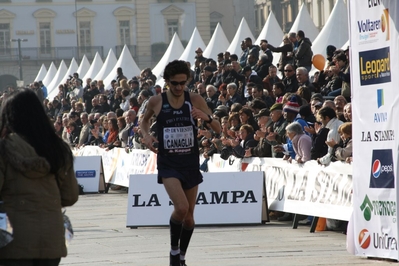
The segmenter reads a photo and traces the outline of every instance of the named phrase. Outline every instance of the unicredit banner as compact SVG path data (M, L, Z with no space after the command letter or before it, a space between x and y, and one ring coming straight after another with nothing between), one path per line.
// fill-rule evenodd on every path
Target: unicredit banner
M388 258L398 260L398 228L397 215L398 185L397 181L398 171L399 94L398 86L399 82L399 0L350 0L349 5L350 27L350 48L353 130L353 224L347 231L353 230L352 239L355 254L361 256Z

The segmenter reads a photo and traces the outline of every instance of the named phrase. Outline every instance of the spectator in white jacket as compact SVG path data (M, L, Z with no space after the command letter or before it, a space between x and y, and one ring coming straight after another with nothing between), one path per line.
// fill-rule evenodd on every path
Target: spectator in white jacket
M340 135L338 129L341 124L343 124L343 122L338 119L336 115L336 113L332 108L328 107L324 107L319 110L318 114L319 118L318 120L322 123L324 127L329 129L328 135L327 136L326 143L332 141L330 140L335 140L337 143L340 139ZM332 147L328 146L328 153L324 156L320 158L317 159L318 164L327 165L331 162Z

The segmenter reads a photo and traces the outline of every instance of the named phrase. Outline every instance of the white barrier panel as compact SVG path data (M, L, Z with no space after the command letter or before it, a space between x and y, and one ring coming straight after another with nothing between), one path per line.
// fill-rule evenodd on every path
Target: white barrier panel
M339 162L332 163L327 167L318 165L316 161L310 161L304 164L289 163L281 159L265 158L250 158L243 161L248 164L245 171L264 171L265 175L265 182L267 198L269 209L274 210L329 218L349 221L352 211L352 169L351 165Z
M78 150L74 150L74 154L76 158L84 156L98 155L102 157L104 169L104 174L106 182L109 183L129 187L129 175L133 173L138 174L144 174L157 173L156 160L156 154L148 150L133 150L133 152L127 153L123 148L117 148L107 151L105 149L94 146L86 146Z
M225 173L203 173L204 182L199 185L199 188L195 210L195 220L197 225L222 224L260 224L261 222L263 195L263 172L239 173L241 172L227 172ZM157 175L131 175L129 189L127 215L127 227L146 226L154 226L169 225L170 216L173 210L173 207L165 190L163 185L157 184Z
M135 174L147 174L146 170L151 163L151 159L155 158L155 170L150 173L157 173L156 166L156 155L149 150L134 150L134 152L128 153L121 151L116 165L116 169L110 183L127 187L129 187L129 179L130 175Z
M242 160L232 155L226 160L224 160L220 158L220 154L214 154L210 159L208 162L208 171L211 172L240 172L241 170L241 162Z
M104 177L102 171L101 156L79 156L74 159L74 167L75 173L77 180L77 182L83 186L83 191L86 193L96 193L100 191L100 190L104 190Z

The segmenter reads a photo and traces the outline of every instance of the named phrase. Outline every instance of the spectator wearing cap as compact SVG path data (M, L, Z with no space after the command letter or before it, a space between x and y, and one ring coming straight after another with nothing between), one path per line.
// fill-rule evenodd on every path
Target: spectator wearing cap
M298 81L296 77L296 74L294 66L291 64L286 64L285 68L284 66L285 77L282 81L284 85L285 89L285 92L289 92L294 93L297 91L298 87Z
M137 79L136 80L130 79L128 82L129 87L131 96L133 97L137 97L140 91L139 83Z
M281 80L277 75L277 69L274 65L270 65L268 71L268 75L262 80L263 88L265 88L268 92L270 97L275 98L273 91L273 85L277 82L281 82Z
M278 150L274 149L275 147L286 143L286 136L285 138L286 131L285 129L288 124L283 115L283 104L279 103L275 103L270 109L270 116L273 123L272 126L271 130L269 130L266 139L271 146L272 144L272 157L277 158L282 158L284 155L281 150Z
M260 129L255 131L254 139L258 141L258 143L256 147L250 148L246 150L245 157L272 157L272 151L270 143L266 140L266 137L270 129L269 128L272 124L273 123L270 117L270 113L269 109L265 108L259 111L254 117L257 118L257 122Z
M282 74L283 78L285 77L284 68L287 63L293 63L292 58L288 57L288 53L292 53L293 49L293 45L289 39L289 35L287 33L283 38L283 45L279 47L275 47L270 44L266 46L273 52L281 53L280 60L279 58L279 62L277 65L278 69Z
M203 50L200 48L202 47L198 47L195 51L196 55L196 59L200 62L204 62L207 58L206 59L203 55Z
M211 81L213 77L213 73L214 69L211 66L207 65L209 66L205 66L203 70L203 82L202 82L206 87L206 85L210 85L211 83Z

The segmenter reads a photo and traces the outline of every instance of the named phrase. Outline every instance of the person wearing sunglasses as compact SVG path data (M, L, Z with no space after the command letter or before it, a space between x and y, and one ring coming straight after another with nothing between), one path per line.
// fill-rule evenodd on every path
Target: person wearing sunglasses
M143 144L157 154L158 183L163 183L165 189L173 203L174 209L170 218L170 232L171 248L169 256L171 266L185 266L185 256L194 228L194 208L198 191L198 186L203 180L200 171L198 143L196 139L198 132L196 120L200 119L208 124L211 129L218 135L221 130L219 122L213 118L203 97L195 93L189 93L186 89L186 84L190 75L190 71L185 61L176 60L169 63L165 68L163 76L168 87L168 91L150 98L141 124L142 140ZM150 120L155 114L157 121L157 133L158 139L150 134Z
M291 64L287 64L284 68L285 77L282 81L285 87L285 92L289 92L294 93L298 90L298 81L296 77L295 67Z

